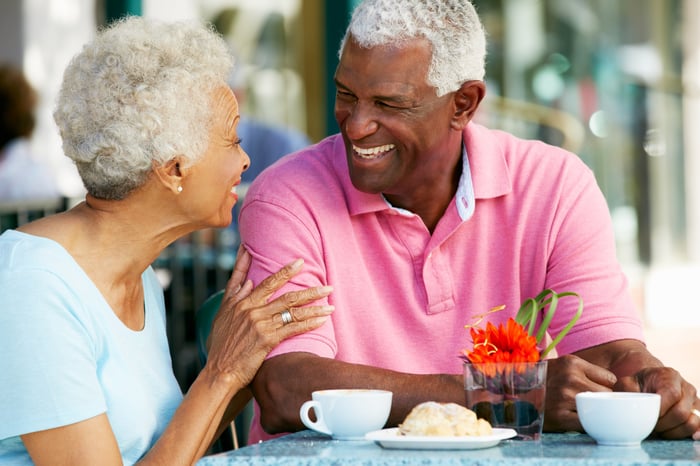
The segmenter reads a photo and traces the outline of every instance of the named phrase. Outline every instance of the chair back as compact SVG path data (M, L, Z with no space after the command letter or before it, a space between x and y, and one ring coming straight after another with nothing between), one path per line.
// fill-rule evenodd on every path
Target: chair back
M212 327L213 321L218 311L223 299L224 294L224 290L219 290L207 298L199 308L195 314L196 340L196 344L200 361L203 367L206 362L207 352L206 343Z
M196 339L196 343L202 368L206 362L207 356L206 342L209 336L212 327L213 321L222 303L224 294L224 290L222 289L209 296L199 308L195 315ZM237 449L239 445L246 445L248 440L249 431L253 413L253 404L251 400L236 418L230 427L232 440L232 448ZM227 436L223 436L219 441L219 445L215 445L214 451L225 451L229 449Z

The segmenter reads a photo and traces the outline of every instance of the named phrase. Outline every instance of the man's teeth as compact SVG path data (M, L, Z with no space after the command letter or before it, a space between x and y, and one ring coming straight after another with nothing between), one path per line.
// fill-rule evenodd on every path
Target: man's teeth
M374 156L381 154L390 150L396 146L393 144L387 144L385 145L379 146L371 148L361 148L353 145L353 149L357 155L358 155L362 158L368 158L366 159L374 158Z
M237 186L233 186L230 191L233 194L237 194L236 190Z

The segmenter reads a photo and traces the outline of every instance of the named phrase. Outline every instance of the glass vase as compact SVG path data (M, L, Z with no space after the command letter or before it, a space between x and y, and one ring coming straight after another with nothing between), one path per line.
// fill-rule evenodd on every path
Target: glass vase
M490 422L493 427L514 429L517 433L516 439L540 441L543 428L546 386L547 360L531 363L493 363L473 364L468 362L464 364L464 377L466 401L466 407L475 412L477 416Z

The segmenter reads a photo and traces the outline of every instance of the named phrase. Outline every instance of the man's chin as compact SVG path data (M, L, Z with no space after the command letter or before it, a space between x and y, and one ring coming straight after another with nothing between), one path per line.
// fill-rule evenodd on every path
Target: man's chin
M351 176L351 181L355 189L364 193L371 194L378 194L382 192L382 189L373 184L367 183L367 181L363 179L356 179Z

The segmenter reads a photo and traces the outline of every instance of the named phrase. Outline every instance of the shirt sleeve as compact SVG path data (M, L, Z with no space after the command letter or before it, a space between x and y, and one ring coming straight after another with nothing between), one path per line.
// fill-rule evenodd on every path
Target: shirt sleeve
M566 354L615 340L632 338L644 341L642 324L628 288L628 282L617 259L611 219L606 201L591 171L585 168L568 173L569 182L561 186L569 192L558 198L559 205L555 206L556 213L550 232L551 255L548 262L545 288L562 292L570 290L578 293L583 300L584 309L580 319L557 346L558 354ZM553 338L565 327L574 315L578 302L572 298L564 298L560 302L548 332Z
M249 192L240 215L240 229L242 241L253 257L248 276L256 286L265 278L278 270L285 264L299 258L304 260L302 271L294 277L273 296L277 297L285 292L329 284L326 279L326 273L319 234L312 226L313 222L298 215L310 215L307 208L294 209L294 201L289 196L284 204L256 199L254 193ZM285 340L270 353L268 357L291 352L308 352L324 357L333 358L338 350L331 318L324 325L317 329ZM318 304L327 303L329 299L323 298ZM264 192L269 195L269 190Z
M105 412L106 404L98 382L97 374L96 347L97 343L90 319L77 297L58 275L41 270L33 269L19 272L0 273L0 383L0 439L61 426L81 421Z

